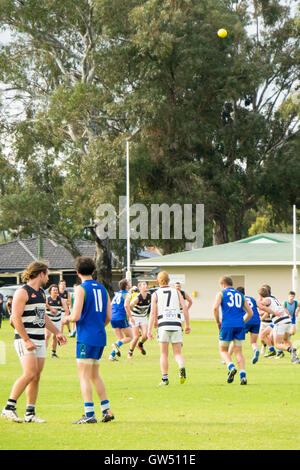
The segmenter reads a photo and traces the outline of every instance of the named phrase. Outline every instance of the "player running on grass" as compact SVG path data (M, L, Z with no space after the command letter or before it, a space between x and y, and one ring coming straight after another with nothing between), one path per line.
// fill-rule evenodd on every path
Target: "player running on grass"
M97 394L100 400L102 413L102 422L107 422L113 420L114 416L111 411L104 383L99 374L99 363L106 345L106 334L105 327L110 322L111 316L111 305L109 296L105 288L93 279L92 275L95 270L95 265L93 260L88 257L78 257L75 261L75 267L77 274L82 282L75 290L75 298L72 313L64 318L63 323L72 322L76 322L77 340L76 354L79 378L84 404L85 414L77 421L72 424L84 424L97 423L95 412L93 397L92 385L93 383Z
M186 371L184 362L184 358L181 351L182 345L182 326L180 310L180 305L182 306L185 320L185 334L190 333L190 327L188 310L181 293L174 288L169 287L170 280L167 272L164 271L159 273L157 279L159 287L152 295L151 306L151 310L148 329L148 338L153 340L153 335L152 330L153 326L158 327L157 338L160 345L160 363L162 376L162 380L159 385L169 385L168 374L168 359L169 343L172 343L173 353L176 361L179 367L179 371L180 383L183 384L186 379Z
M133 327L135 324L131 314L130 305L130 282L126 279L122 279L119 283L120 290L114 296L112 301L111 320L111 325L117 340L113 345L113 349L110 354L109 360L113 361L117 361L116 356L120 357L121 355L120 349L122 345L132 341L133 337L132 329L129 323L129 319Z
M258 307L267 313L273 314L272 320L274 327L273 334L275 347L282 351L288 351L291 355L291 359L292 363L300 363L300 360L297 355L296 350L292 345L290 341L291 319L288 313L286 313L283 307L279 301L274 296L270 297L269 292L266 288L262 287L258 292L260 299L258 302Z
M256 300L252 297L245 294L244 287L237 287L236 290L242 293L247 301L253 312L253 316L247 322L245 325L245 334L250 333L250 343L254 354L252 360L253 365L258 362L259 356L259 349L257 343L260 327L260 316L257 307ZM231 355L233 351L233 343L231 343L229 349L229 354Z
M247 301L242 294L233 288L233 283L230 277L225 276L220 279L219 283L222 290L217 295L213 309L215 319L220 331L219 336L219 344L220 354L228 369L227 383L232 383L237 370L231 359L229 348L231 341L233 341L233 351L237 360L240 373L240 385L246 385L247 383L245 368L245 359L242 350L243 341L245 340L245 323L253 316L253 312ZM220 306L222 311L222 324L219 318L219 310Z
M146 281L142 281L138 283L139 293L138 295L134 296L130 303L130 307L132 311L132 317L134 321L133 330L133 339L130 344L130 350L129 348L128 358L132 358L134 350L136 345L143 355L146 355L146 352L144 348L144 344L147 340L148 320L148 315L151 302L151 295L148 291L148 285ZM142 336L140 340L140 330L142 334Z

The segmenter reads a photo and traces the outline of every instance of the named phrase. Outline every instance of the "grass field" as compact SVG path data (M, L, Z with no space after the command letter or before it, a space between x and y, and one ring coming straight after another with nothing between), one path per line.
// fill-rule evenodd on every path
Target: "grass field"
M221 363L218 351L217 328L213 322L192 322L192 333L184 338L184 353L188 377L185 384L179 385L177 366L171 352L169 373L170 385L166 387L157 387L161 378L159 364L159 347L156 341L146 343L147 356L143 357L137 350L133 359L127 360L128 347L124 345L122 357L117 364L107 360L113 339L112 332L108 327L108 347L105 351L101 366L102 376L105 382L112 409L116 417L113 422L76 426L71 423L83 414L83 406L79 386L75 357L75 339L70 338L67 345L58 350L59 359L51 359L49 350L40 385L37 414L47 420L47 424L12 423L0 418L0 449L12 450L17 449L113 450L209 450L300 449L300 365L290 363L289 353L281 360L261 358L255 366L251 364L252 353L248 337L245 344L246 365L248 386L240 386L238 374L232 384L226 384L226 368ZM4 406L9 396L13 382L21 375L21 368L13 346L13 332L6 319L2 324L0 340L5 345L6 359L0 366L0 408ZM23 416L25 409L25 395L18 400L17 409L19 416ZM94 398L98 417L102 416L95 394ZM294 339L299 341L300 335L299 330Z

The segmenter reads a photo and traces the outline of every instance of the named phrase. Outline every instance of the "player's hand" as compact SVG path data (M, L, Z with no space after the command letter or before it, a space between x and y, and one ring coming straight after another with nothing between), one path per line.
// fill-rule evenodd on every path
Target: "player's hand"
M67 325L65 324L69 323L68 316L66 316L62 319L62 323L61 321L62 325Z
M28 351L32 351L36 349L37 349L36 345L34 344L32 340L28 339L25 342L24 340L25 347L27 350Z
M189 334L191 332L191 328L188 326L186 326L185 330L185 334Z
M149 340L153 340L154 339L154 335L153 335L152 331L148 331L147 334L147 336Z
M65 335L61 333L60 333L56 335L56 337L60 345L65 345L67 343L67 339Z

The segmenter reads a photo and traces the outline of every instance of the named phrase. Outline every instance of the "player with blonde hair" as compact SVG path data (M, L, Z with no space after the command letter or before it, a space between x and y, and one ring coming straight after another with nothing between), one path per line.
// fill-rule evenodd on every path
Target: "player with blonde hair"
M159 385L169 385L168 372L168 360L169 344L172 343L173 353L176 361L179 367L179 373L180 383L183 384L186 379L186 370L183 356L181 351L182 345L182 325L181 320L180 305L182 306L185 322L185 333L190 334L190 326L188 310L181 293L174 288L169 287L170 278L167 272L163 271L158 274L157 279L159 287L152 295L151 310L148 328L148 338L152 340L154 337L152 332L153 326L157 327L157 338L160 345L160 364L162 376L162 380Z

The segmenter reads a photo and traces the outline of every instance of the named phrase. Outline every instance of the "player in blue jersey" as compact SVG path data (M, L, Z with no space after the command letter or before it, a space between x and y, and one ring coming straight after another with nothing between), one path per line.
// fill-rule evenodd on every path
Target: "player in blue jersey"
M288 300L284 302L283 306L286 312L290 315L292 322L292 324L290 332L291 335L295 335L297 328L297 319L299 312L300 308L296 299L295 301L295 295L296 295L294 291L290 291L288 294Z
M110 322L111 316L111 304L109 296L105 288L93 279L92 275L95 270L95 265L93 260L88 257L78 257L75 261L75 267L77 274L81 280L81 284L76 287L74 303L72 313L63 319L63 323L72 322L76 322L77 340L77 345L76 354L79 378L84 404L85 413L82 418L72 424L96 423L93 397L92 382L101 401L102 418L101 422L108 422L115 418L110 409L110 405L108 400L104 383L99 374L99 363L106 345L106 332L105 327Z
M237 370L231 359L229 352L229 347L232 340L233 342L233 351L237 360L240 373L240 385L246 385L247 383L245 368L245 361L242 349L242 345L245 338L245 323L253 316L253 312L247 301L242 294L233 288L233 280L229 277L225 276L220 279L219 283L222 291L218 293L213 308L215 319L219 329L219 348L221 357L227 366L228 372L227 382L232 383ZM222 311L222 324L219 318L219 311L220 307Z
M253 316L245 325L245 334L250 333L250 343L253 350L254 355L252 359L252 363L254 364L258 361L260 352L258 347L257 340L259 335L260 327L260 323L261 323L256 301L252 296L245 295L244 287L237 287L236 290L242 293L247 301L253 312ZM231 354L233 350L233 344L232 342L229 349L229 353Z
M112 361L117 361L116 355L120 358L121 354L120 350L121 346L132 341L133 335L131 325L135 327L135 323L131 313L130 305L130 301L131 295L129 292L130 288L130 282L126 279L122 279L119 283L119 290L114 296L112 301L111 320L111 325L117 340L113 345L113 349L108 359ZM130 320L131 326L129 323Z

